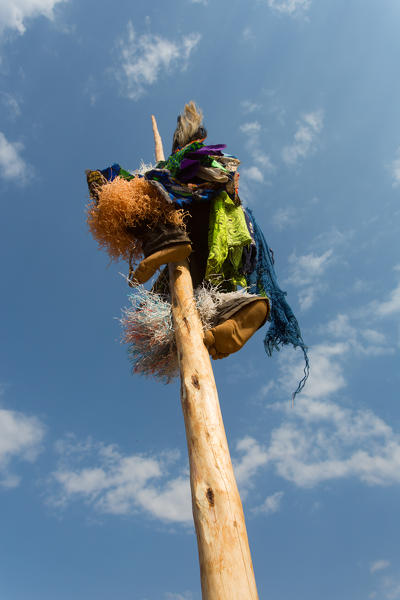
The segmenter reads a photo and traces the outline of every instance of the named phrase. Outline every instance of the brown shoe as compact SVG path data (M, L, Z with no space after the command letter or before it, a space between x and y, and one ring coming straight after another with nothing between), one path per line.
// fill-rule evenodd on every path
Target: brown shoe
M131 281L133 285L142 284L149 280L154 274L160 266L169 263L180 262L189 256L192 251L191 245L187 243L178 244L165 248L154 253L142 260L137 268L131 276Z
M270 307L269 300L261 298L250 303L241 309L226 321L204 333L204 342L212 358L217 359L223 358L240 350L243 346L252 336L265 322L269 315Z

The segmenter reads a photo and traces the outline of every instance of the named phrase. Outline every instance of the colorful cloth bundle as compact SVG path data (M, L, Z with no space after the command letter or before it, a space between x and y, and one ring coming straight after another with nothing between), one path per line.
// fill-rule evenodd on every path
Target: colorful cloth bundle
M238 286L254 295L267 296L271 302L270 322L264 341L265 350L268 355L288 344L302 349L305 361L304 375L294 393L293 397L303 389L309 373L309 362L307 352L297 320L277 282L272 255L263 234L250 209L243 210L237 192L237 176L236 171L239 161L234 157L223 153L224 144L206 146L201 139L188 144L142 175L133 175L116 164L100 172L110 183L117 177L128 180L141 177L157 189L166 202L178 209L199 202L210 202L210 213L208 235L208 255L205 280L217 289L218 293L235 292ZM130 343L130 354L135 370L145 373L152 373L166 380L170 380L176 370L171 330L172 326L168 304L157 294L147 296L143 290L131 298L133 307L126 312L124 319L126 341ZM153 330L155 321L160 325L160 336L169 339L168 344L160 344Z

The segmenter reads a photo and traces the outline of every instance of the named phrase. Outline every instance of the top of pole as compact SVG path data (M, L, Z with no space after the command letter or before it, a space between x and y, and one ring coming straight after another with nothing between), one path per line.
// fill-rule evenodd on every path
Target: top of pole
M151 115L153 130L155 146L155 157L157 162L159 161L163 161L165 160L162 142L161 137L158 130L156 119L154 115Z

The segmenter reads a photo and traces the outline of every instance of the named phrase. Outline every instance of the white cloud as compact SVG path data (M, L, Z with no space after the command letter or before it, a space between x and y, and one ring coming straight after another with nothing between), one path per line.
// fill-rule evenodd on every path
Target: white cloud
M252 167L246 168L241 169L241 175L258 183L262 183L264 180L264 176L262 172L258 167L253 165Z
M259 469L267 463L268 459L265 449L252 437L246 436L237 443L236 450L242 455L240 460L234 461L234 470L238 485L244 492L253 485L253 479Z
M309 9L311 5L311 0L267 0L268 6L277 12L288 15L293 16Z
M388 300L376 304L375 311L378 316L383 317L390 316L396 313L400 312L400 282L390 294Z
M280 476L300 487L313 487L322 482L342 478L352 477L370 485L387 485L400 483L400 436L394 432L391 427L371 411L365 409L353 410L327 400L326 396L333 390L327 390L325 396L321 394L320 399L313 399L311 394L298 400L294 408L288 411L286 406L280 405L275 408L285 411L287 419L283 424L272 431L270 444L267 448L268 461Z
M390 566L390 562L386 560L381 559L374 562L370 565L370 572L373 573L386 569Z
M10 463L17 459L32 462L36 459L41 449L41 445L44 435L44 426L37 418L27 416L23 413L4 409L0 409L0 484L4 487L16 487L19 483L19 477L9 471Z
M252 121L254 122L249 122L245 123L240 126L240 131L241 129L242 133L251 135L260 131L261 130L261 126L259 122L257 121Z
M168 479L168 465L176 460L177 455L163 454L156 457L137 455L123 456L116 447L93 442L89 440L84 444L76 443L75 438L71 437L57 446L61 456L61 463L58 468L51 476L51 482L56 488L51 500L52 505L63 507L75 499L82 499L100 513L118 515L128 515L142 512L166 522L190 523L192 519L189 480L183 475Z
M23 148L22 144L18 142L9 142L6 138L4 134L0 131L0 172L1 176L7 179L19 178L21 180L25 180L27 175L28 167L27 163L21 158L20 153Z
M396 153L396 157L392 162L390 166L390 170L392 175L393 183L393 187L398 187L400 184L400 147L399 147Z
M312 367L310 373L306 386L300 395L309 399L325 398L342 389L346 386L346 382L343 372L343 367L342 362L346 355L350 350L350 346L347 342L337 341L336 342L328 341L325 343L317 344L310 348L308 353ZM302 375L303 363L303 358L301 352L294 352L284 351L278 358L280 367L279 388L288 394L294 389Z
M247 138L245 146L251 158L253 164L248 167L242 167L241 174L245 180L250 180L256 183L264 183L264 174L273 172L275 168L270 158L270 156L263 151L260 138L261 126L258 121L251 121L242 124L239 129Z
M304 114L298 122L297 125L297 129L294 135L294 139L293 143L283 148L282 153L282 157L285 163L289 165L295 165L300 159L304 159L315 150L318 135L321 131L323 127L323 121L324 115L322 110L316 110L316 111Z
M137 100L146 92L147 88L156 82L162 74L166 72L170 73L175 69L185 69L188 64L188 60L192 52L201 39L200 33L192 33L182 37L179 41L171 41L158 35L150 34L137 35L131 22L129 21L127 39L120 41L122 75L119 76L124 92L130 99Z
M325 285L321 278L327 269L333 262L333 250L329 249L319 255L313 252L303 255L297 256L294 251L289 258L290 272L287 281L299 288L299 301L301 310L307 310L313 305L318 295L325 289Z
M266 498L262 505L259 506L252 509L253 514L264 514L268 515L279 511L281 504L282 499L284 495L284 492L280 491L271 495Z
M400 435L388 424L372 411L364 408L354 409L343 406L331 399L347 386L345 368L353 357L389 351L384 337L379 331L371 330L365 336L363 323L357 328L347 315L342 314L322 328L327 340L310 348L309 353L311 367L310 376L306 386L291 409L289 402L273 404L271 408L284 414L282 424L272 430L269 443L262 448L265 453L264 465L268 466L284 479L300 487L313 487L322 482L351 477L370 485L387 485L400 483ZM284 351L278 358L280 374L275 388L289 395L300 377L303 367L301 353Z
M15 30L22 35L26 29L26 23L28 20L39 16L43 16L49 19L53 19L54 7L65 0L2 0L0 3L0 33L7 28Z

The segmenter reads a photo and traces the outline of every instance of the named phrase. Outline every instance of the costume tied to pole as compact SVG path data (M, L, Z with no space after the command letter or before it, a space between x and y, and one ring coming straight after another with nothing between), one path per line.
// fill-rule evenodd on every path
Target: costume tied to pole
M212 358L219 359L239 350L268 319L269 325L264 341L267 355L287 344L302 348L305 360L304 377L299 383L294 396L303 388L309 372L308 356L298 323L277 282L271 251L251 211L243 207L238 192L238 159L224 152L225 144L205 145L207 132L202 123L202 114L194 103L190 102L179 117L174 135L171 156L152 167L144 167L132 173L115 164L105 169L86 172L91 199L87 217L89 229L101 248L105 248L112 260L125 259L130 265L129 283L136 288L130 295L130 306L123 313L124 341L129 344L129 352L134 372L156 376L167 382L179 373L177 361L166 266L149 291L142 284L151 278L162 265L188 259L197 305L204 329L204 342Z

